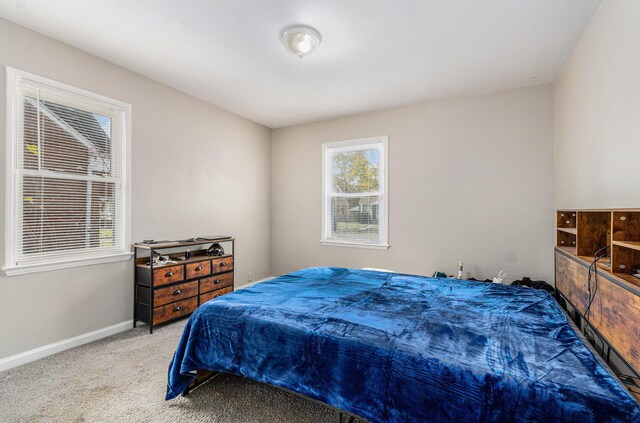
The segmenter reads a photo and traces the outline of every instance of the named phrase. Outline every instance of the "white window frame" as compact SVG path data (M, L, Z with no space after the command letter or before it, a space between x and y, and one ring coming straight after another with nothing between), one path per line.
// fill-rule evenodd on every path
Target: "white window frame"
M131 194L131 105L123 102L13 68L6 67L6 152L5 227L5 260L2 269L7 276L54 270L73 267L112 262L131 259L132 254L130 250ZM16 264L17 244L18 237L17 218L17 190L16 183L17 161L17 149L22 147L18 145L19 140L18 115L19 110L17 102L18 84L23 79L64 91L70 94L108 103L120 111L123 122L120 137L122 144L122 176L123 188L121 192L123 205L121 215L123 222L121 229L120 244L117 252L103 253L75 258L55 259L27 264Z
M388 234L389 208L388 185L388 135L375 137L336 142L322 144L322 229L320 242L322 245L385 250L389 249ZM330 150L339 150L339 152L357 151L362 149L379 148L382 154L379 171L381 186L378 192L384 204L380 209L383 215L379 222L383 222L379 242L375 243L353 240L347 240L330 238L331 230L331 200L333 183L332 178L332 163Z

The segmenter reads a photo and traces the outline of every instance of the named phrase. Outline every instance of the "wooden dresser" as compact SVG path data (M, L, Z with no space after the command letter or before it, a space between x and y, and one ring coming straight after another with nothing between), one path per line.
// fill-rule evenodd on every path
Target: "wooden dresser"
M640 209L610 209L608 210L559 210L557 214L555 260L555 279L557 294L569 303L579 326L583 326L584 320L588 317L589 326L624 362L637 375L640 368L640 278L633 275L640 266ZM604 257L593 265L595 255ZM593 269L597 268L597 288Z
M234 291L234 253L235 239L230 237L212 239L195 239L184 241L165 241L157 243L137 243L133 245L135 258L134 287L134 328L138 321L149 324L149 330L152 334L154 327L188 316L194 312L196 308L208 301ZM219 256L207 256L207 248L214 243L220 244L224 249L224 254ZM150 260L150 257L168 258L169 262ZM189 249L189 257L185 259L185 253Z

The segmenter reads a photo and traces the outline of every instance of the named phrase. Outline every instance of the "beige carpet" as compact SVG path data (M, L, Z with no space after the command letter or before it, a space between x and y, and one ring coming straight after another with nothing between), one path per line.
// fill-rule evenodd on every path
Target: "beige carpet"
M195 391L187 398L182 397L170 402L164 402L167 368L185 322L181 321L158 328L151 336L143 327L132 330L0 373L0 422L177 422L256 423L279 422L312 423L335 422L336 412L319 404L266 385L229 375L222 375Z

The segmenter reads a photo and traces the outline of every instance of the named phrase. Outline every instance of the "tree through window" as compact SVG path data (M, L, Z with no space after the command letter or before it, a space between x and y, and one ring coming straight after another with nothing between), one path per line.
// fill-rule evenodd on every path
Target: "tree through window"
M385 169L386 137L324 145L325 186L324 205L325 218L323 240L344 243L352 243L370 245L386 245L386 219L384 175Z

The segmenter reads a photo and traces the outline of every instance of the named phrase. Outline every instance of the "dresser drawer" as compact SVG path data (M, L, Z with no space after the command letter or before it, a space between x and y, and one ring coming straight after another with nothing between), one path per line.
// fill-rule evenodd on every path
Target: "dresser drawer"
M186 279L190 279L208 275L211 274L211 264L209 260L204 261L186 264Z
M226 273L201 279L200 282L199 293L201 294L226 287L233 286L233 272L229 272L231 273Z
M182 264L177 266L172 266L154 270L154 286L159 286L174 282L176 282L184 280L184 273Z
M153 314L154 316L154 325L156 325L172 319L192 313L197 307L197 297L187 299L169 304L160 307L154 308Z
M198 294L198 282L196 281L175 285L165 288L158 289L154 291L154 306L156 307L195 296Z
M206 293L199 296L201 305L206 302L210 300L229 293L233 292L233 287L228 287Z
M233 270L234 261L234 257L224 257L226 258L212 259L212 273L218 273Z

